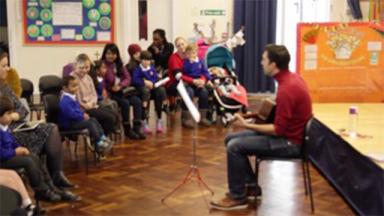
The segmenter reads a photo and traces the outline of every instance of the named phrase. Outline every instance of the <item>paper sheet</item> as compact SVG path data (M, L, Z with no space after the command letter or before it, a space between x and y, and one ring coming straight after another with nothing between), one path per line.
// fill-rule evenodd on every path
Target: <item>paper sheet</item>
M111 33L109 32L97 32L97 40L100 41L110 41L111 39Z
M193 102L189 96L184 85L183 81L180 80L178 86L177 84L177 89L183 101L194 119L198 124L200 121L201 116L198 110Z
M53 2L52 5L52 9L53 17L52 21L53 25L58 26L56 25L67 26L82 26L83 24L83 9L82 2Z
M367 46L368 51L381 51L382 49L382 42L378 41L368 41Z
M75 29L61 29L61 38L64 39L74 39L75 37Z

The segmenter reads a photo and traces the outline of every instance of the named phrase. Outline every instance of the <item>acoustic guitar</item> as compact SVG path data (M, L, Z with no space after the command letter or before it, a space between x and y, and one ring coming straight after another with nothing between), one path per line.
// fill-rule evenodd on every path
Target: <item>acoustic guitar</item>
M254 112L250 113L242 114L243 118L247 119L252 120L253 123L262 124L273 123L275 114L276 105L275 101L272 100L267 98L260 101ZM225 127L226 127L232 123L233 123L235 119L233 115L232 114L228 114L223 117L222 121Z

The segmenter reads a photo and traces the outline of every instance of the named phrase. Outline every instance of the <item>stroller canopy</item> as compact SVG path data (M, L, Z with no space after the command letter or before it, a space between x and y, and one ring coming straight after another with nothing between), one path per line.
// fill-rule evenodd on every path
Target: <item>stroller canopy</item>
M227 68L229 71L233 71L235 68L235 62L232 54L231 51L222 45L212 45L208 50L205 57L205 60L208 68L216 66L217 67Z

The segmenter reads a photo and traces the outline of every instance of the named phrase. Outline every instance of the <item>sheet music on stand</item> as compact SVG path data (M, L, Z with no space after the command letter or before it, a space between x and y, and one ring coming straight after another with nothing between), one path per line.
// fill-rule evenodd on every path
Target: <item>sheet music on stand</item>
M203 189L207 189L213 197L214 192L204 181L200 173L197 163L196 146L197 146L196 139L197 139L196 134L197 127L195 126L193 130L192 143L192 162L189 169L187 173L181 182L172 190L161 199L161 202L164 203L166 199L172 195L189 181L195 180L198 186L206 204L207 204L208 210L210 210L210 207L208 201L203 193ZM190 97L189 96L182 80L180 80L182 74L179 74L177 80L179 80L177 87L179 93L188 110L191 114L196 123L200 122L201 117L200 113Z
M198 110L189 96L187 92L184 84L182 80L180 80L177 86L177 89L185 104L192 116L196 122L197 123L199 123L201 118L200 112Z

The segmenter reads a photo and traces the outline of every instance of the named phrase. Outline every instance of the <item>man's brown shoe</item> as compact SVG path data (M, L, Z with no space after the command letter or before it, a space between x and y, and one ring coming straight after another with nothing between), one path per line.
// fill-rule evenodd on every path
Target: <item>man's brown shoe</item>
M258 185L254 186L246 186L246 195L248 199L253 199L258 198L256 199L261 199L262 193L261 187ZM230 193L228 191L226 194L227 197L231 197Z
M218 201L211 201L211 208L220 210L227 211L239 209L243 209L247 208L248 204L248 202L247 198L239 200L233 199L230 197L226 196L226 197Z

